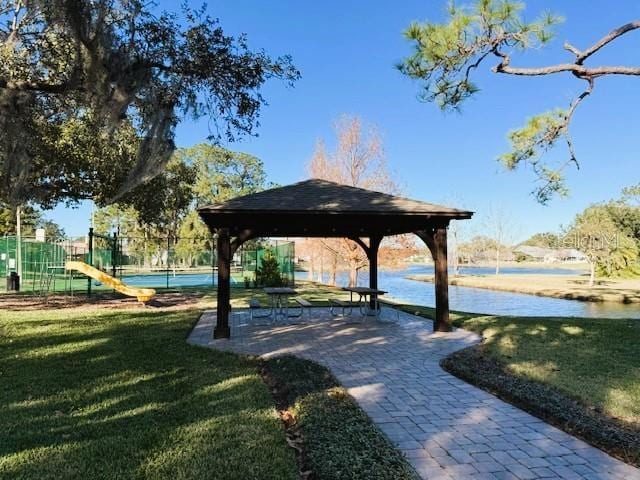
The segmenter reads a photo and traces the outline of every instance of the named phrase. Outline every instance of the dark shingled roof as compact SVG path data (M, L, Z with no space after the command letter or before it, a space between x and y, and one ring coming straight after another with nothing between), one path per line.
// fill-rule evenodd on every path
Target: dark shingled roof
M472 212L405 198L319 179L310 179L286 186L274 188L260 192L234 198L224 202L200 208L201 213L261 212L270 213L312 213L355 214L359 213L372 214L429 215L460 219L466 219L472 216Z

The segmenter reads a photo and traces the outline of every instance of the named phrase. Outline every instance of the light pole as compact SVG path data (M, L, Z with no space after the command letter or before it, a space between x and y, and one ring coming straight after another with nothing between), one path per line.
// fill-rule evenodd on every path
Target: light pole
M16 270L19 277L22 278L22 259L21 236L21 206L17 206L16 209L16 260L17 266Z

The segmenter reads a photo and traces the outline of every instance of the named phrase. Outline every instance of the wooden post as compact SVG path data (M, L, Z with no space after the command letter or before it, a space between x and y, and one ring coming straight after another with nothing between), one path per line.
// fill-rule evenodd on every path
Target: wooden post
M434 325L434 331L447 332L451 330L449 315L448 282L447 236L447 227L437 227L434 231L434 248L435 252L434 257L435 270L434 274L436 303L436 317Z
M378 289L378 251L382 238L383 237L370 237L369 247L366 251L369 262L369 287L373 289ZM370 309L376 309L376 300L377 296L371 295L370 300Z
M425 243L428 247L432 255L434 263L434 277L435 289L436 311L434 323L434 331L446 332L451 331L451 327L449 315L448 284L447 236L447 225L438 225L431 229L415 232Z
M230 273L231 251L230 238L228 229L218 229L217 236L218 283L217 290L217 319L213 334L214 339L230 337L229 319L230 309Z

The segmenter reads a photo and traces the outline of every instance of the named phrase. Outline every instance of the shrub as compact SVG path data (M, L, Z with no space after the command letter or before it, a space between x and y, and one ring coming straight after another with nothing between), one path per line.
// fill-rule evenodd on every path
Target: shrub
M271 249L266 249L260 266L256 271L256 281L259 286L274 287L283 286L283 280L280 271L279 264L275 255Z

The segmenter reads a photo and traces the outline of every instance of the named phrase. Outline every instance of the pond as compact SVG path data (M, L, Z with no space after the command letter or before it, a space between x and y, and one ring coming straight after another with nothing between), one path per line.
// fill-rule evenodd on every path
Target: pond
M454 310L488 314L527 316L565 316L611 318L633 318L640 319L640 304L625 304L610 302L586 302L483 289L455 286L449 286L450 309ZM404 269L379 271L379 288L388 291L388 296L400 301L413 304L434 307L435 303L434 284L404 278L408 275L433 274L433 268L429 266L414 265ZM566 269L547 269L512 268L501 270L506 274L577 274L576 270ZM462 273L471 273L484 274L494 272L491 268L468 268L463 268ZM348 272L339 272L337 280L338 285L345 286L348 282ZM367 285L368 277L366 272L360 272L359 285ZM307 279L307 272L298 272L296 278Z

